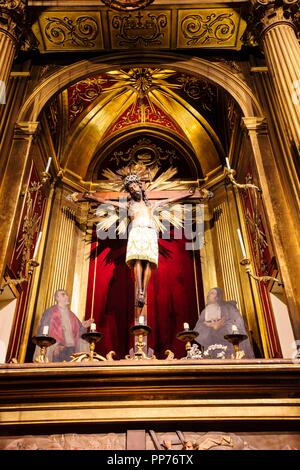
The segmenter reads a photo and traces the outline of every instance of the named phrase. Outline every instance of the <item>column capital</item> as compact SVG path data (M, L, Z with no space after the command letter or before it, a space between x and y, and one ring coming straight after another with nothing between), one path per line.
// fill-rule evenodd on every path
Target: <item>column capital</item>
M0 0L0 33L5 34L11 38L15 42L18 47L22 41L24 34L24 32L28 30L28 25L26 22L26 14L27 0Z
M253 116L255 117L243 117L242 120L243 129L249 133L254 132L258 134L268 134L268 126L267 121L265 117L257 117Z
M39 130L39 121L20 121L15 124L14 133L14 138L25 139L31 136L36 136Z
M300 4L300 0L250 0L251 7L250 8L250 14L248 17L248 30L245 36L249 45L258 45L259 42L270 29L281 24L288 25L296 29L296 23L300 20L298 15Z

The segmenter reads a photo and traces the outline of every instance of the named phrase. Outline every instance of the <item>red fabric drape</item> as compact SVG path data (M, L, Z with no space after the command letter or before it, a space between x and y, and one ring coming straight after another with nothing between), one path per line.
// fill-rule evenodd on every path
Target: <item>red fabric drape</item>
M185 353L184 344L176 339L176 333L183 329L183 323L188 322L192 328L198 319L197 298L197 289L200 303L200 311L203 307L203 295L199 257L199 253L185 250L185 240L160 240L159 241L159 263L158 268L153 274L148 287L148 317L147 324L153 329L148 338L148 346L152 347L157 357L164 358L164 350L171 349L177 358L183 357ZM118 359L123 358L134 344L129 332L129 328L134 322L134 287L133 272L125 265L125 257L127 240L99 240L92 242L86 310L86 318L89 318L92 312L99 331L104 332L104 337L95 349L104 356L110 350L116 351ZM197 265L196 276L194 270L195 263ZM194 254L196 259L194 263Z

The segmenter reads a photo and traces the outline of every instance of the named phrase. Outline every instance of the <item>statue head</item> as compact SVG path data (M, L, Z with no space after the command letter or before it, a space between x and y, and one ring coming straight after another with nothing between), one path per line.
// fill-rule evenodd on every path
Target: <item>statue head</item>
M210 289L207 295L207 303L217 303L222 302L223 298L223 290L220 288L216 287L211 289Z
M130 186L135 185L133 184L141 186L141 182L140 177L136 174L133 173L126 176L123 181L123 185L126 191L130 192Z
M136 201L145 200L145 193L142 187L142 183L139 176L135 174L129 174L124 178L123 185L125 189L130 195L132 199Z
M56 302L59 307L64 308L68 307L70 304L70 298L66 290L62 289L58 289L54 294L54 298Z

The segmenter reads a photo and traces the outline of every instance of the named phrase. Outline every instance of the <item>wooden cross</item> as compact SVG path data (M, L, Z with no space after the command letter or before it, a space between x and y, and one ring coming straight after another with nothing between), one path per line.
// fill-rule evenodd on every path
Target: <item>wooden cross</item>
M184 199L199 200L204 200L208 199L208 190L195 190L194 194L187 196L187 190L171 190L157 191L153 191L146 191L147 199L150 200L156 200L167 199L176 197ZM89 193L94 196L102 198L106 200L110 200L115 201L123 199L125 201L128 197L128 193L119 191L108 191L96 192L90 191ZM84 193L77 193L76 198L77 202L85 202L88 200L84 198Z

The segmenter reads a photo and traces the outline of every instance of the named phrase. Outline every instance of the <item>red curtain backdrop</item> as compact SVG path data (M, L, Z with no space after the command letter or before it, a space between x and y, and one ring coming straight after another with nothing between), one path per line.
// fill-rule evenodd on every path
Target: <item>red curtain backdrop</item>
M157 358L165 358L164 351L169 348L174 352L177 359L185 356L185 345L176 339L176 333L183 329L183 323L188 322L192 328L198 319L197 292L200 311L203 307L203 290L202 285L199 252L185 251L185 240L165 240L159 239L159 264L150 281L148 288L148 319L147 324L152 327L152 332L148 338L148 347L153 348ZM125 265L125 257L127 240L97 240L95 236L91 245L91 252L86 310L86 318L89 318L92 311L98 330L104 333L104 337L95 349L103 355L113 349L117 354L117 359L123 359L133 345L133 340L129 333L129 328L134 322L134 285L133 272Z

